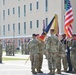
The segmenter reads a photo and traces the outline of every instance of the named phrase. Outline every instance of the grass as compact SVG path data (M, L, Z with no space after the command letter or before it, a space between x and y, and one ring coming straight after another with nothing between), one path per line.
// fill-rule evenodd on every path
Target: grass
M19 60L28 60L28 58L21 58L9 57L2 57L2 60L5 61L9 61L14 60L12 61L16 60L14 61ZM16 50L16 54L20 54L21 53L19 49L17 52ZM4 53L6 53L4 49L3 52Z
M26 60L28 59L20 58L16 58L6 57L2 57L2 60L5 61L16 60Z

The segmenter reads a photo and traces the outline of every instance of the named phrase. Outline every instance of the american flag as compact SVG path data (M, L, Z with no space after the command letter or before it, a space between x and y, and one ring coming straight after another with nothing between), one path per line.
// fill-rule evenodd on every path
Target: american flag
M68 38L72 37L72 23L74 19L73 17L73 13L71 5L70 0L69 0L65 3L67 3L65 16L65 22L64 29L65 33Z

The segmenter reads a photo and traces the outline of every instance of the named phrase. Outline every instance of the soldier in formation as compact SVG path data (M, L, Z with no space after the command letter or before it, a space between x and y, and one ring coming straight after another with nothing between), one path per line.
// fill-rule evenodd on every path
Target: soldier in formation
M2 43L0 39L0 63L2 63Z
M48 61L48 67L50 71L49 74L52 75L50 74L55 74L55 71L57 67L57 62L59 53L58 50L58 45L59 41L57 36L54 35L54 29L51 29L50 32L51 36L48 37L46 41L46 46L47 54L46 52Z
M62 36L61 42L63 46L62 45L64 56L63 54L62 61L64 72L66 72L68 67L67 58L67 52L66 54L67 50L66 52L67 47L67 43L66 36L64 33Z
M31 66L32 72L33 74L42 73L40 64L40 60L39 56L40 54L40 50L43 50L41 49L41 45L40 41L37 40L36 34L33 34L32 37L33 39L29 41L28 45L29 55L30 53ZM36 71L37 69L37 73Z
M73 36L72 44L71 45L70 50L71 48L70 55L71 63L74 70L74 73L76 73L76 40L73 38L76 36Z
M15 46L16 45L11 44L13 43L7 42L6 45L6 55L9 56L14 56Z
M22 54L29 54L28 47L27 43L28 45L28 40L26 41L23 43L23 41L21 46L22 50Z

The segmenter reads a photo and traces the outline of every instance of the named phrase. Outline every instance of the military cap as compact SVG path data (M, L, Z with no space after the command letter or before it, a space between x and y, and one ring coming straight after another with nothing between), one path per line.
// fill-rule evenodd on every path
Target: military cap
M32 34L32 36L38 36L36 34Z

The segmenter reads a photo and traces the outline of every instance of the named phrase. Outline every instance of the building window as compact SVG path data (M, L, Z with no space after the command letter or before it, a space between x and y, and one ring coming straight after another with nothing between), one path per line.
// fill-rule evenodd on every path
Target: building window
M32 11L32 3L30 3L30 11Z
M24 34L26 34L26 22L24 22Z
M20 34L20 23L18 23L18 34Z
M18 6L18 17L20 17L20 6Z
M64 9L66 9L67 4L68 0L64 0Z
M24 16L26 16L26 5L24 5Z
M39 28L39 20L36 21L37 26L35 27Z
M5 25L3 25L3 35L5 35Z
M19 38L18 42L18 46L20 49L21 42Z
M37 0L36 5L36 9L39 9L39 2Z
M13 8L13 14L15 14L15 8Z
M10 31L10 24L8 24L8 31Z
M15 23L13 23L13 31L15 31Z
M10 9L8 9L8 15L10 15Z
M46 23L46 27L48 24L48 18L45 18Z
M6 44L5 40L3 40L3 46L5 49L5 44Z
M5 5L5 0L3 0L3 5Z
M48 9L48 0L45 0L45 10L47 13Z
M30 21L30 29L32 29L32 21Z
M5 20L5 10L3 10L3 20Z

